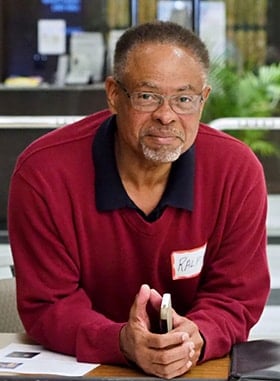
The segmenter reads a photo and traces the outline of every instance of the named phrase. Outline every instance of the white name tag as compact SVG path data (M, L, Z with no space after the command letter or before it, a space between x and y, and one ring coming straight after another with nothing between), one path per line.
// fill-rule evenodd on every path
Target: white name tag
M184 250L172 252L171 256L172 268L172 276L173 280L179 279L190 278L194 277L200 274L203 265L204 257L207 245L208 244L204 244L203 246L196 248L188 250Z

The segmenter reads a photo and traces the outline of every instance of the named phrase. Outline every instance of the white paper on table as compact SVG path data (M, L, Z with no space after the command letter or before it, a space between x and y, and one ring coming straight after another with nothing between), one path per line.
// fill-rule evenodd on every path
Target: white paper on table
M12 343L0 350L0 372L8 373L43 374L49 374L67 376L82 376L100 365L98 364L78 362L75 357L69 356L46 350L42 346L38 345L18 344Z

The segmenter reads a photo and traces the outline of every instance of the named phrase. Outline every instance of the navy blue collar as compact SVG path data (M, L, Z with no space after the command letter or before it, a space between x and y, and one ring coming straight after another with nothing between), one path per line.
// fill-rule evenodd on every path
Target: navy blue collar
M157 207L149 216L145 216L132 201L127 194L123 186L117 169L114 150L114 137L117 126L115 116L112 116L101 125L96 134L93 143L93 160L95 168L95 186L96 206L99 211L108 211L123 208L132 208L136 209L149 221L156 220L167 206L189 210L193 210L194 167L195 157L195 147L193 146L179 157L172 165L166 189Z

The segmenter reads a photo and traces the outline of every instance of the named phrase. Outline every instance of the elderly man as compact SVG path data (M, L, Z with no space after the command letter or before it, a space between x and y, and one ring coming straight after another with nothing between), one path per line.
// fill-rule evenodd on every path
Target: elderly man
M190 31L170 22L154 22L130 28L122 36L116 46L113 76L108 77L105 83L109 109L90 116L76 123L47 134L27 148L19 157L11 183L9 205L9 231L16 271L19 312L27 332L35 340L50 349L76 356L79 361L118 364L135 364L149 374L170 378L183 374L198 362L225 355L234 343L246 340L250 329L260 317L269 291L269 278L266 254L266 189L262 167L248 147L228 135L200 123L201 113L211 90L206 81L209 64L208 52L201 40ZM172 331L162 334L158 330L160 302L164 292L171 293L173 304Z

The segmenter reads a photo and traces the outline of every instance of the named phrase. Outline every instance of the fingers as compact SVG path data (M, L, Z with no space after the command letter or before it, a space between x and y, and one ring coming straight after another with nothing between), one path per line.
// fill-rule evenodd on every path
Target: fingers
M144 284L140 288L138 293L131 308L128 322L121 331L120 336L120 347L125 357L129 360L137 364L142 370L148 374L152 374L162 378L170 379L179 376L188 371L191 367L195 365L199 357L203 342L196 325L188 319L179 315L173 310L173 330L165 334L157 334L150 332L150 323L147 311L147 303L151 303L154 308L159 311L162 298L160 294L155 290Z
M151 289L150 292L150 299L149 301L151 305L154 310L159 312L160 310L161 303L162 301L162 297L155 289Z
M181 343L181 345L170 347L156 352L153 358L152 365L153 373L160 377L168 379L176 377L185 373L193 366L192 357L194 354L194 345L187 339Z
M196 324L192 321L186 318L179 315L174 311L173 314L173 319L174 329L175 331L179 331L188 332L189 337L189 341L193 343L194 347L193 349L194 351L192 358L193 365L195 365L197 362L200 356L204 343L203 337L202 337Z

